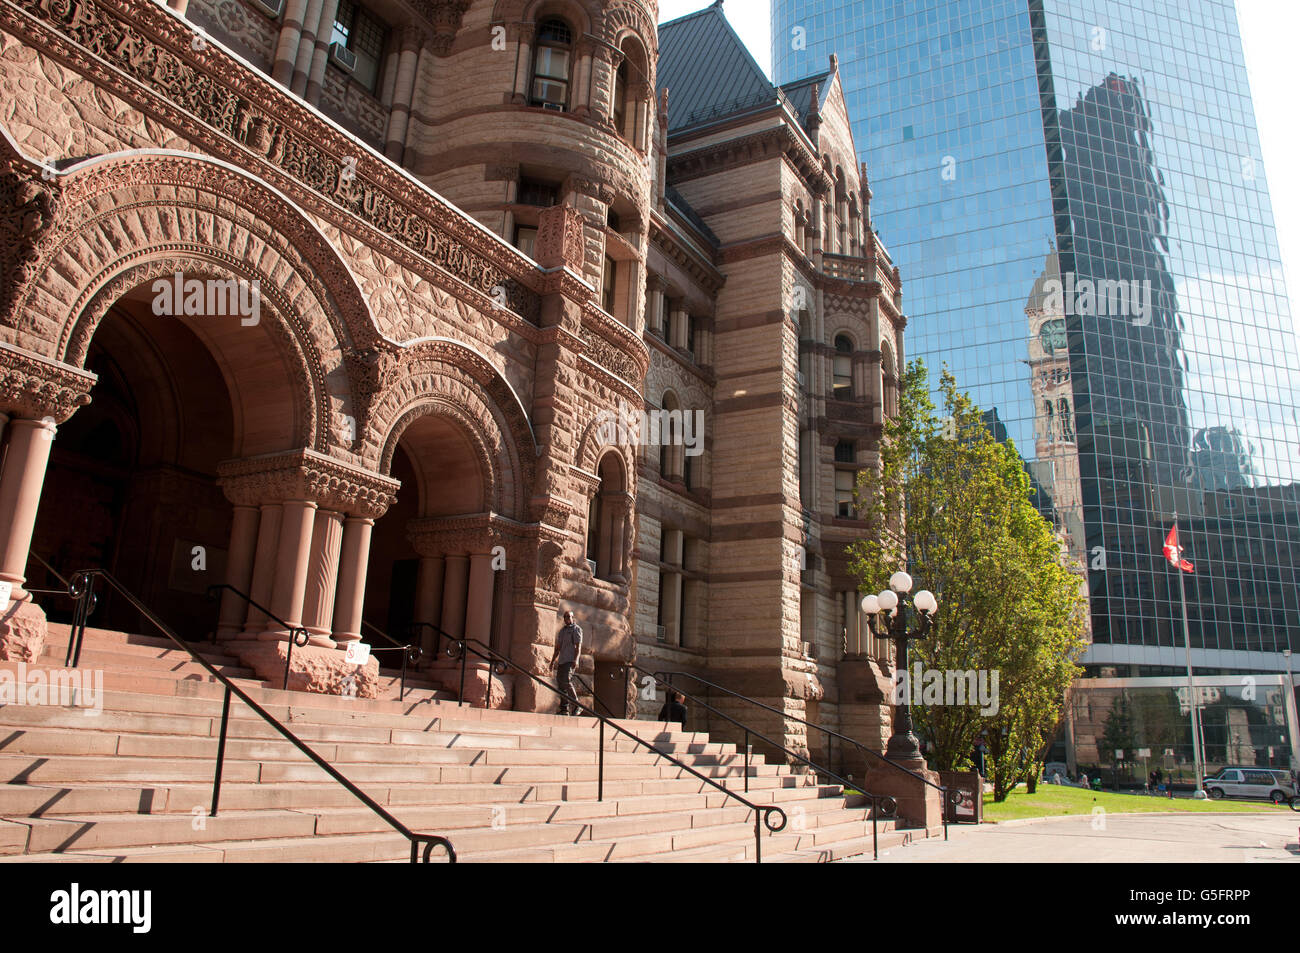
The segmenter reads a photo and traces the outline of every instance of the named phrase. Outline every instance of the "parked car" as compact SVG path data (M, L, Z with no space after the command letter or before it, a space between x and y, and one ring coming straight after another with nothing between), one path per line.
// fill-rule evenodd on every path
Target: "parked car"
M1297 794L1289 774L1284 771L1247 766L1233 767L1223 768L1217 775L1205 778L1204 785L1207 795L1214 799L1229 797L1270 800L1276 804L1289 803Z

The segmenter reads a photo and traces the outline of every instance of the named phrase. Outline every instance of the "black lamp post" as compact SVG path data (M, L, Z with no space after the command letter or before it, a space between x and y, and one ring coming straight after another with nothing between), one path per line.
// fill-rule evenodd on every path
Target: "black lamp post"
M886 756L892 760L918 761L923 760L919 742L914 733L910 709L910 691L907 655L907 644L910 639L925 637L930 627L933 614L937 609L937 600L930 590L920 590L911 598L912 610L917 615L917 627L911 630L907 629L908 605L902 597L910 592L914 581L908 573L899 570L891 576L888 589L876 595L868 595L862 599L861 608L883 628L898 646L896 672L904 681L895 711L892 734L886 747Z

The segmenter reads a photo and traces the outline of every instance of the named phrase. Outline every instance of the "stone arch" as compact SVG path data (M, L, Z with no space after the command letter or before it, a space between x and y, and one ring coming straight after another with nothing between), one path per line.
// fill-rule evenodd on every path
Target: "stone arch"
M588 473L594 474L598 472L599 461L609 452L617 453L621 459L625 474L635 473L634 447L630 445L620 445L610 440L608 421L616 418L617 412L612 410L607 414L597 414L584 430L579 439L575 460L578 467ZM630 493L630 480L625 483Z
M327 453L332 443L332 411L356 403L342 354L379 339L370 311L353 275L317 227L281 193L233 166L206 157L165 150L144 150L89 159L59 173L54 182L60 214L41 244L40 259L14 297L13 330L18 344L77 367L83 365L94 331L116 301L132 289L179 271L190 277L259 282L262 323L294 384L297 444Z
M366 464L381 473L389 474L398 442L413 422L427 415L438 415L454 423L468 439L484 480L486 508L513 519L527 519L527 501L534 483L536 444L529 422L515 392L484 357L463 344L445 339L426 339L407 349L389 376L373 407L371 422L377 441L365 448Z
M602 20L602 38L615 47L620 47L623 40L630 35L634 35L643 46L650 62L652 74L657 58L657 30L655 24L649 19L643 6L637 3L624 1L611 4L605 11Z
M574 28L575 40L582 35L594 32L595 17L599 15L597 8L594 13L595 5L584 3L577 0L498 0L493 8L491 23L513 23L522 22L536 24L548 17L554 16L565 20Z

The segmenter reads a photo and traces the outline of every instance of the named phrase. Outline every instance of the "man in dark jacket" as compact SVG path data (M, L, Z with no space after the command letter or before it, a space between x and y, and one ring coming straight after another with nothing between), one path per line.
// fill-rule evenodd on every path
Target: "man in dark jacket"
M680 691L670 690L658 716L660 721L680 723L684 731L687 712L684 702L684 697Z
M575 623L572 611L566 611L563 615L564 625L558 632L550 665L551 672L555 673L560 696L559 715L579 715L573 680L573 673L580 657L583 633L580 627Z

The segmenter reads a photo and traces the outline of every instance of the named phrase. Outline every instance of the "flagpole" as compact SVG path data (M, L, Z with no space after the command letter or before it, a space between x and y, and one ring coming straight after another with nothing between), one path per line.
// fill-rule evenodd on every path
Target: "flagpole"
M1185 594L1184 571L1181 566L1182 559L1180 542L1178 555L1178 563L1174 567L1178 575L1183 626L1185 656L1188 684L1194 757L1195 788L1198 793L1203 790L1203 776L1199 721L1190 651L1190 635ZM1177 529L1177 514L1175 510L1174 515L1174 528Z

